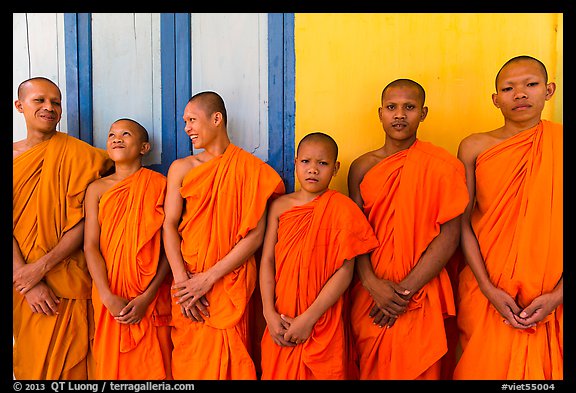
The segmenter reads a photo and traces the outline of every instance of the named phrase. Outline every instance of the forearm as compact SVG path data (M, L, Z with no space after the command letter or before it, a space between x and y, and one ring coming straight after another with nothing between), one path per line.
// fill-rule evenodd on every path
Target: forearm
M153 299L161 286L170 270L170 266L166 257L164 253L161 253L159 262L156 274L144 292L143 295Z
M338 269L326 283L312 304L301 315L314 323L331 307L336 303L338 299L342 296L350 284L354 270L354 260L346 260L340 269Z
M205 272L207 275L208 279L212 284L245 263L249 257L253 255L262 244L265 230L265 224L266 214L264 214L259 221L256 227L249 232L246 237L240 240L224 257Z
M265 316L272 312L276 312L275 305L275 270L273 265L275 261L267 259L263 255L260 265L259 284L261 295L262 301L263 313Z
M363 286L368 292L372 293L373 288L378 285L379 277L377 277L373 269L370 258L370 254L364 254L356 257L355 266L356 272Z
M43 256L37 260L44 276L46 274L57 265L82 247L84 236L84 220L82 220L71 229L64 234L56 246Z
M442 270L455 251L460 238L460 216L441 225L440 233L432 240L414 267L399 284L403 287L409 290L412 295L416 293L435 277L439 275Z
M479 244L477 239L470 224L463 222L461 236L461 247L465 258L468 265L472 271L478 283L480 290L484 293L495 285L490 280L489 274L486 269L484 260L482 256Z
M84 249L88 270L97 289L101 300L105 303L108 298L113 295L109 285L107 273L106 263L101 253L98 245L94 244L85 244Z
M188 279L186 265L181 252L181 242L182 240L178 231L176 224L164 224L163 231L163 238L165 253L170 268L174 277L175 282L180 282Z

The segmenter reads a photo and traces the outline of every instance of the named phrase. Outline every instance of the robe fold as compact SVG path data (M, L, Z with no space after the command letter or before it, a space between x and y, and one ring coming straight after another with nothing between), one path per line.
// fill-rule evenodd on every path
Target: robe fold
M476 201L471 220L490 279L494 285L508 293L522 309L527 306L537 297L554 289L563 274L563 125L543 120L538 125L497 144L478 155L476 162ZM505 324L502 317L481 292L470 268L466 266L460 274L459 285L458 324L463 352L454 374L454 379L490 379L535 380L563 378L563 305L559 306L533 329L519 330Z
M307 204L293 207L279 216L278 241L275 247L275 307L279 313L294 317L303 313L315 301L323 287L338 269L342 267L344 261L369 252L377 247L378 241L369 223L361 210L350 198L334 190L328 190ZM266 326L262 339L262 379L348 379L347 370L350 353L343 314L346 306L342 295L317 321L307 341L294 347L283 347L274 343Z
M387 157L367 172L359 187L364 203L364 210L381 244L371 255L371 262L376 276L398 283L413 269L430 243L440 232L440 225L462 214L469 200L463 164L448 152L427 142L416 140L411 147ZM417 379L430 369L436 370L441 359L447 353L447 341L443 318L456 314L451 282L445 267L440 273L429 282L411 298L406 313L401 315L391 328L381 328L368 316L374 302L359 280L355 280L352 287L351 325L357 352L360 379ZM435 370L430 377L439 378Z
M252 230L256 227L267 206L268 199L284 193L285 189L281 178L272 167L253 155L230 143L223 154L191 170L185 175L180 192L185 201L179 232L182 238L181 251L188 271L194 273L206 271L229 253L232 248ZM206 294L210 315L203 323L193 321L183 316L174 297L172 303L172 337L174 345L172 368L174 379L256 379L255 365L250 355L248 336L249 327L247 307L255 287L257 275L255 256L250 256L243 264L217 281Z
M156 275L161 251L161 232L164 216L164 201L166 189L166 178L161 174L146 168L142 168L135 173L114 185L102 195L99 204L98 220L101 228L100 241L100 250L105 261L110 289L115 294L129 300L142 294ZM157 311L156 304L159 296L170 299L169 291L158 291L154 299L149 305L145 315L139 324L122 324L117 322L101 301L96 286L92 285L95 326L94 347L94 356L96 364L95 379L151 380L166 379L166 374L155 320L169 317L170 310L163 315Z
M102 176L113 165L105 151L58 131L50 140L40 143L13 159L13 234L27 263L33 263L56 246L66 232L84 219L83 203L86 187L92 181ZM60 300L57 316L48 316L32 312L24 296L13 289L13 333L15 341L13 352L14 372L16 379L85 379L89 377L88 363L93 330L91 292L91 280L82 249L79 249L48 272L44 280Z

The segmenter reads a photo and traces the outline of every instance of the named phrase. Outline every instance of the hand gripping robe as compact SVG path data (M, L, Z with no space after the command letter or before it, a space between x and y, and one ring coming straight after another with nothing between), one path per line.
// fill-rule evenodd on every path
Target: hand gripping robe
M300 315L313 303L324 286L336 271L342 266L344 261L369 252L378 246L378 242L372 228L359 208L350 198L334 190L329 190L305 205L296 206L281 214L279 218L278 239L275 249L276 284L275 289L276 300L275 304L277 312L293 317ZM348 321L344 319L345 296L341 296L317 321L307 341L294 347L283 347L274 343L266 326L262 340L262 379L281 379L285 380L306 379L348 379L347 368L351 349L347 347L348 340L346 333Z
M543 120L537 126L522 132L488 149L476 158L476 202L471 220L490 279L495 285L508 293L521 308L528 306L539 295L552 291L563 274L563 126ZM458 322L463 353L454 373L454 379L491 379L534 380L563 378L563 305L559 306L533 329L518 330L503 323L503 318L480 291L476 279L468 266L460 272Z
M161 174L146 168L142 168L135 173L116 184L101 196L99 207L98 220L101 228L100 241L100 249L105 261L110 289L114 294L130 300L142 294L156 275L161 249L161 232L164 216L163 206L166 189L166 178ZM94 354L96 365L95 379L124 380L134 379L145 380L165 379L166 375L158 333L158 326L167 325L171 315L161 315L156 308L158 302L170 302L170 289L169 284L161 286L155 298L148 307L145 317L137 324L119 324L101 301L96 286L92 287L95 323Z
M440 225L462 214L469 200L463 164L448 152L427 142L416 140L411 147L387 157L367 172L359 187L364 203L364 210L381 244L371 255L371 262L376 276L399 283L415 266L430 243L440 232ZM440 273L413 295L406 313L401 315L391 328L379 328L368 315L374 303L369 294L358 280L353 284L352 291L351 323L357 352L360 379L416 379L437 363L447 351L447 342L443 318L456 313L450 279L444 267Z
M83 204L86 187L92 181L102 176L113 164L105 152L64 133L58 132L49 140L41 143L13 159L13 234L27 263L33 263L57 245L64 234L84 218ZM93 332L91 293L91 279L81 247L68 258L61 262L45 276L45 281L60 300L57 316L48 316L32 312L24 296L13 290L13 331L15 342L13 353L14 374L17 379L85 379L89 377L87 364Z
M248 232L256 227L267 206L268 199L284 193L285 189L281 178L267 163L231 143L223 154L189 171L184 178L180 192L185 201L184 211L179 231L182 238L181 249L188 270L193 273L206 271L227 254ZM255 287L257 270L254 256L250 256L244 263L218 281L206 295L209 305L210 316L202 323L192 321L182 315L174 297L172 304L172 336L174 347L172 359L173 379L256 379L255 366L248 349L248 319L247 306Z

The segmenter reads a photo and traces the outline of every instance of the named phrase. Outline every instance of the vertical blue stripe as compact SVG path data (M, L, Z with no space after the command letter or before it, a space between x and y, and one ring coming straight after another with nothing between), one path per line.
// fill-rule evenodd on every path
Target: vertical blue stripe
M77 21L78 33L78 94L80 127L79 128L80 138L90 144L93 144L93 116L92 61L92 46L91 13L79 13Z
M288 193L294 191L294 159L295 153L294 149L295 131L295 57L294 34L294 13L284 14L284 98L284 123L283 127L284 131L283 139L284 143L284 177Z
M189 156L192 152L191 141L188 136L184 131L183 121L178 121L183 115L185 106L186 106L191 95L191 15L188 13L180 13L175 15L175 75L176 111L175 115L176 123L176 158Z
M284 93L283 74L283 14L272 13L268 15L268 124L268 143L269 147L268 158L268 162L284 179L283 142L283 97Z
M66 79L67 129L68 134L78 138L80 137L79 100L78 75L78 66L77 15L74 13L64 13L65 56Z

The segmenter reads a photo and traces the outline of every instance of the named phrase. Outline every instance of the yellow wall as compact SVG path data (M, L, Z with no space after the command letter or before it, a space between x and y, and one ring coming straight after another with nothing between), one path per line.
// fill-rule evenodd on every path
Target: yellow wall
M351 161L366 151L381 147L384 142L384 134L377 116L381 92L386 84L397 78L411 78L422 84L426 92L426 104L429 108L428 116L419 128L418 137L441 146L456 155L460 140L471 133L487 131L499 127L502 123L501 112L491 104L495 75L505 61L514 56L525 54L538 58L547 66L549 80L557 83L556 95L546 105L543 117L555 121L562 122L563 28L563 14L521 13L509 13L361 14L295 14L295 146L308 132L323 131L332 136L339 145L341 169L331 186L347 195L347 174Z

